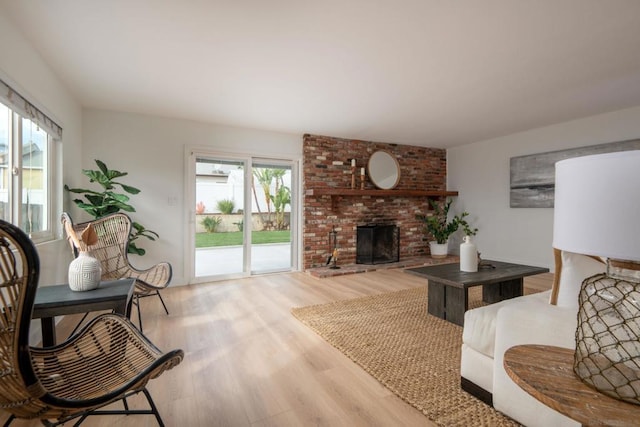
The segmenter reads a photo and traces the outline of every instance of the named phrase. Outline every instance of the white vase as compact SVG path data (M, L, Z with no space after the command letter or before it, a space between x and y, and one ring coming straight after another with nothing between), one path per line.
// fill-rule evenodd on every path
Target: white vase
M448 251L448 242L446 242L442 244L440 244L435 241L429 241L431 256L433 258L443 258L447 257Z
M95 289L100 285L101 271L101 266L100 261L95 258L88 252L79 252L79 256L69 263L68 279L69 287L74 291L86 291Z
M460 270L464 272L477 272L478 268L478 256L477 249L475 245L471 240L471 236L465 236L463 242L460 246Z

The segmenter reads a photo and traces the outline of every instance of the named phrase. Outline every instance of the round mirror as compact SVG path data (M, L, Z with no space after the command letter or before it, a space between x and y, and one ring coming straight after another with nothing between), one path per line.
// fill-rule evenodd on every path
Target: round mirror
M373 153L368 162L368 169L371 180L375 186L381 189L391 189L395 187L399 181L400 175L400 169L396 158L386 151L378 151Z

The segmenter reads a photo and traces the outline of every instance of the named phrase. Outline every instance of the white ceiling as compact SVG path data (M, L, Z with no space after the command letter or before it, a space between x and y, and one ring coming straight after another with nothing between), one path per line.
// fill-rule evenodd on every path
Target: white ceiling
M0 0L0 12L9 15L83 106L296 133L308 133L434 147L450 147L595 114L640 105L640 0L202 0Z

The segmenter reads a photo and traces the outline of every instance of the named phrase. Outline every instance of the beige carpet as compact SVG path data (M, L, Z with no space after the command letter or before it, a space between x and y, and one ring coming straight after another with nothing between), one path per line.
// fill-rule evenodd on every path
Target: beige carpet
M460 389L460 359L462 336L462 327L426 314L427 287L418 288L313 306L292 309L293 315L354 361L398 396L422 412L436 424L443 426L513 426L519 425ZM473 305L480 305L481 287L470 290L470 300L478 301Z

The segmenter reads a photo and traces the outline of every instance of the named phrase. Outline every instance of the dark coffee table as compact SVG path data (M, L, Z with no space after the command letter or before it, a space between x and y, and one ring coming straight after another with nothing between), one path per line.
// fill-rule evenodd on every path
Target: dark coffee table
M405 271L428 279L428 300L427 309L428 313L456 324L463 326L464 322L464 314L468 309L468 288L475 286L483 286L483 301L493 303L523 295L523 277L549 272L549 270L545 268L495 261L483 260L484 263L493 267L484 267L473 273L460 271L459 263L444 264L406 269Z

